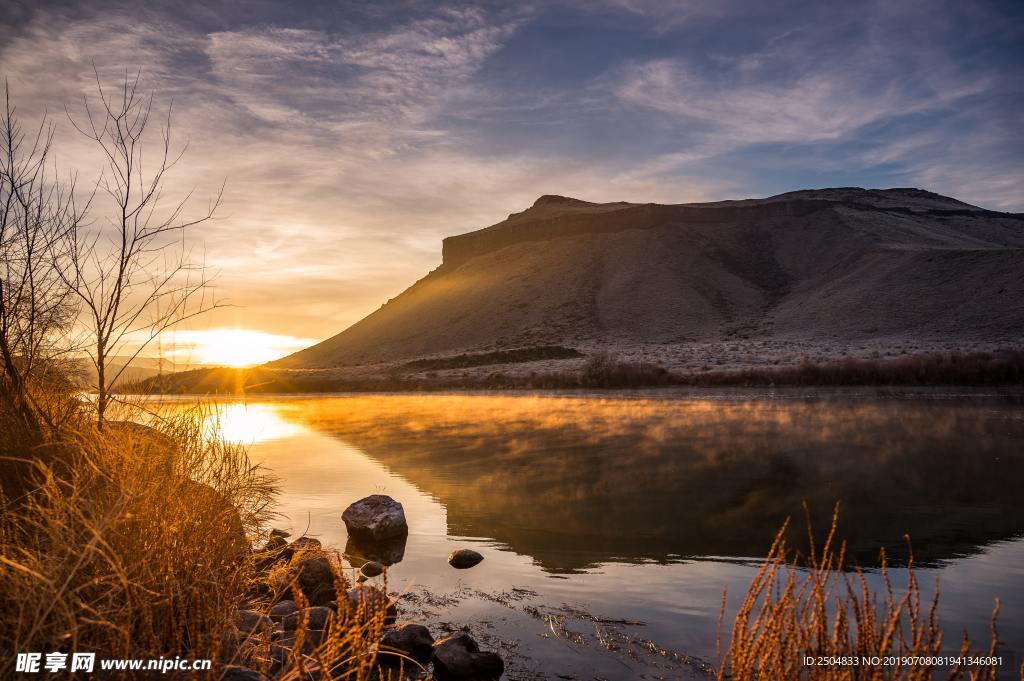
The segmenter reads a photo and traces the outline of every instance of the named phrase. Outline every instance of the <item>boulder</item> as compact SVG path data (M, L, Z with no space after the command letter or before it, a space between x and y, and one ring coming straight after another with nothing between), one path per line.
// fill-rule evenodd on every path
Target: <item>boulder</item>
M220 681L268 681L267 677L257 671L245 667L233 665L224 667L220 677Z
M297 566L295 581L295 585L312 605L325 605L329 602L337 599L335 584L335 576L333 568L329 560L324 556L312 556L301 558Z
M354 613L359 613L364 619L368 619L374 615L382 609L384 610L384 625L393 625L398 613L397 606L381 588L362 584L348 591L348 605Z
M350 536L375 541L406 536L408 532L408 527L402 504L387 495L371 495L353 503L341 515Z
M234 612L233 617L233 622L238 631L247 634L254 634L269 631L273 625L273 621L268 617L254 610L239 609Z
M331 608L322 606L315 606L296 611L283 618L282 623L283 627L287 632L298 628L300 623L304 621L307 629L314 630L321 630L326 629L328 625L333 618L335 613Z
M220 554L232 561L240 560L250 552L250 546L239 511L219 492L209 485L181 477L178 481L176 495L188 498L197 507L205 510L196 522L206 527L198 528L183 527L181 531L190 532L217 539L219 546L211 546L211 551L219 549Z
M424 625L408 623L389 630L384 634L381 643L382 653L386 662L399 662L401 656L409 658L421 665L427 665L432 660L434 640L428 629ZM391 655L387 653L396 653L399 655Z
M504 671L504 664L502 658L494 652L482 652L474 639L468 633L460 633L435 643L433 656L434 674L438 681L487 681L500 679Z
M322 543L318 540L314 538L305 536L301 536L292 542L290 546L294 553L298 553L304 551L317 551L322 550Z
M361 566L360 573L364 576L371 578L381 575L384 572L385 568L381 563L374 561L369 561Z
M448 557L448 561L451 566L457 569L466 569L471 568L478 564L484 559L482 555L476 551L469 549L462 548L453 551Z
M180 449L178 443L171 437L153 427L130 421L115 421L105 421L104 426L107 430L108 436L118 438L122 444L134 450L135 455L149 463L165 468L168 472L172 472L175 461L180 457Z
M301 536L289 544L278 550L279 558L285 560L290 560L295 556L307 551L313 551L318 552L322 550L322 545L320 541L314 538L305 536Z
M297 608L293 600L282 600L271 607L269 611L269 616L272 621L277 622L281 621L287 616L295 612Z

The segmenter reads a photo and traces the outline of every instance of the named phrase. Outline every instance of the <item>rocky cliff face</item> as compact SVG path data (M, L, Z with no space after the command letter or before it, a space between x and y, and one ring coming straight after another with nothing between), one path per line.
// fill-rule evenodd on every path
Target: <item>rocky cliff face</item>
M595 203L544 195L530 208L486 229L444 239L442 265L374 313L333 338L278 362L277 366L306 368L394 362L432 356L549 344L565 345L587 351L602 347L675 365L696 343L707 352L717 344L742 340L752 347L872 347L874 343L926 348L973 348L979 343L1020 344L1024 338L1024 216L989 211L918 189L869 190L842 188L794 192L766 199L679 205Z

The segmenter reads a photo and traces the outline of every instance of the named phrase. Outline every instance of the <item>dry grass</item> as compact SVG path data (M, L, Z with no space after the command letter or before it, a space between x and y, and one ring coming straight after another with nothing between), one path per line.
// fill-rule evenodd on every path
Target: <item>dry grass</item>
M219 678L221 663L269 667L269 641L243 641L232 622L235 609L261 601L253 587L260 581L258 555L250 550L251 542L264 536L275 491L273 479L249 462L244 449L210 437L204 413L194 412L159 421L158 431L112 423L99 432L86 412L64 418L58 434L44 442L28 442L0 417L7 469L23 471L17 487L5 475L0 526L0 649L7 651L0 661L0 678L14 677L15 652L96 652L98 658L183 658L215 660L208 678ZM383 618L346 614L314 645L301 645L283 662L282 678L305 678L311 668L334 668L340 678L369 679Z
M831 528L819 554L808 521L809 553L803 564L788 551L785 540L786 526L778 533L765 561L750 586L735 619L730 640L718 675L719 681L778 681L802 679L818 681L922 681L940 678L986 681L997 679L997 667L953 667L946 673L936 665L910 664L901 658L957 654L942 648L944 638L937 614L939 595L938 584L933 600L924 604L911 557L906 569L907 588L901 596L894 590L883 552L880 572L883 588L873 592L862 570L844 571L845 545L836 546L837 507ZM965 632L958 654L995 655L997 650L996 618L1000 606L997 598L991 624L992 641L983 651L973 650ZM805 665L805 657L854 658L858 664ZM894 660L893 664L868 664L874 657Z

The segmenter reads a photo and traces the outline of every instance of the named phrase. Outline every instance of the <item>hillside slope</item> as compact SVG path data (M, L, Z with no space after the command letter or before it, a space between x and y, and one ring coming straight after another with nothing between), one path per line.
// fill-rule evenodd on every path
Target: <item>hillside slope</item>
M401 362L419 358L543 345L567 346L587 352L602 348L670 364L688 364L694 347L708 349L739 342L751 347L804 348L818 344L854 349L890 345L918 348L966 348L995 343L1019 344L1024 336L1024 215L992 212L923 190L842 188L793 192L765 199L677 205L613 203L595 204L563 197L543 196L530 208L488 228L443 240L443 264L372 314L332 338L274 363L281 368L317 368Z

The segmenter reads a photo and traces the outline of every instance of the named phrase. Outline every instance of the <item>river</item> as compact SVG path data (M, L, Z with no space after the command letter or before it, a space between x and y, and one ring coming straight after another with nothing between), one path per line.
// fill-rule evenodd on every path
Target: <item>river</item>
M724 588L727 626L775 533L788 516L805 536L804 501L815 529L827 530L835 502L840 502L839 534L847 543L850 565L860 565L877 587L880 546L885 546L890 564L904 565L912 552L919 580L930 599L938 577L941 590L939 613L950 652L958 648L964 629L985 648L995 598L1001 598L1000 650L1010 670L1024 648L1024 412L1019 397L938 389L910 394L844 390L724 391L693 392L309 395L221 401L211 409L224 437L248 445L251 458L275 472L281 483L279 527L313 536L343 552L354 566L370 556L392 562L388 580L408 616L425 620L437 635L467 625L484 646L499 649L510 666L509 678L613 679L702 677L702 662L717 663L716 636ZM340 515L349 503L372 493L386 493L403 503L410 527L408 541L389 547L362 547L349 543ZM476 568L459 572L446 563L448 552L457 547L474 548L486 557ZM906 581L898 568L892 572L898 590Z

